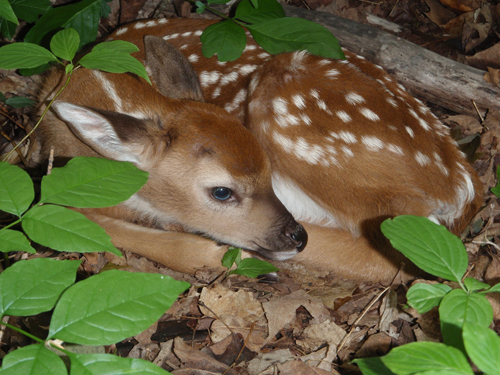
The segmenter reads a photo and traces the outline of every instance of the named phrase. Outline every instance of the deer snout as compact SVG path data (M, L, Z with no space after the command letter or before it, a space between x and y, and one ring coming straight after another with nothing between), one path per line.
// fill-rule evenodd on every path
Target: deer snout
M297 251L300 252L304 249L306 245L308 240L308 236L306 231L302 225L298 223L294 222L293 224L289 226L286 231L286 235L296 246Z

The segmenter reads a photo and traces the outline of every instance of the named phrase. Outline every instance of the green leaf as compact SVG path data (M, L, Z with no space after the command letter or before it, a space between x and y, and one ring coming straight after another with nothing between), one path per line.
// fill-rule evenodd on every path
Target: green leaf
M37 21L40 15L42 15L51 9L51 4L50 0L10 0L12 7L18 18L25 20L29 23L33 23Z
M286 17L285 13L282 6L278 1L274 0L269 0L261 2L258 7L254 6L250 0L244 0L239 3L235 13L235 18L248 23L253 24L265 21L266 20L281 18Z
M0 315L28 316L51 310L55 306L56 302L64 290L75 282L77 269L82 261L62 261L45 258L36 258L34 259L20 261L3 271L0 275Z
M101 13L101 4L103 0L84 0L74 4L66 5L61 7L53 8L43 15L40 19L25 37L25 41L37 44L48 46L51 38L57 30L62 29L72 28L76 30L80 37L80 47L94 41L97 36L99 20Z
M34 68L52 61L58 61L56 57L48 50L35 44L29 43L14 43L0 47L0 69L7 69Z
M416 308L419 313L422 314L429 311L434 307L439 305L440 302L445 295L452 290L449 286L442 284L433 284L431 285L420 283L414 285L409 289L407 294L408 304L414 308Z
M54 35L50 43L50 49L56 56L68 61L71 61L74 57L78 49L80 42L80 38L76 30L71 28L69 28L60 31Z
M27 238L20 232L15 230L5 229L0 229L0 252L21 251L27 252L33 254L37 252L32 248Z
M244 29L230 20L226 20L221 22L211 25L204 30L200 38L202 45L202 52L205 57L209 58L217 53L219 61L233 61L240 57L246 45L246 35Z
M464 280L464 284L468 292L473 292L485 289L489 289L491 287L487 284L481 282L474 278L465 278Z
M235 262L238 265L241 261L241 249L239 248L230 247L226 253L224 255L222 259L222 265L228 269L232 267Z
M215 4L225 4L229 2L231 0L209 0L207 1L208 5Z
M15 96L17 97L11 97L5 101L5 105L6 104L14 108L19 108L29 106L33 106L37 103L33 100L25 97L19 97Z
M167 276L158 274L132 273L114 270L110 270L89 278L72 286L63 294L54 311L49 333L49 338L56 338L69 342L85 345L106 345L118 342L128 337L136 335L146 329L158 319L171 305L176 299L178 295L189 287L188 283L175 280Z
M488 293L495 292L500 293L500 283L496 284L486 291L486 293Z
M263 49L272 54L302 50L306 50L311 54L334 59L344 59L345 57L341 49L337 39L333 36L331 32L322 26L313 22L299 18L286 17L284 18L274 19L247 26L255 40Z
M14 36L17 28L17 24L2 18L0 18L0 34L4 36L6 39L11 40Z
M43 64L38 66L34 68L25 69L21 69L20 68L19 73L24 76L29 76L37 74L40 74L51 67L52 66L54 62L50 62L52 63Z
M5 102L6 100L6 99L5 95L1 92L0 93L0 101Z
M393 219L388 219L383 222L381 226L381 230L395 248L400 251L414 263L423 270L434 275L453 281L459 281L465 273L468 263L468 257L464 246L458 237L450 233L444 226L435 224L427 218L414 216L399 216Z
M479 324L484 327L488 327L493 320L493 311L491 306L487 299L483 296L478 294L468 294L461 289L457 289L448 293L441 302L439 309L441 328L444 343L464 351L462 336L462 330L463 324L467 322Z
M0 210L13 214L20 217L29 207L34 198L34 193L33 184L27 172L18 167L5 162L0 162Z
M71 362L71 375L83 375L128 374L135 374L140 375L144 374L161 375L165 375L170 373L150 362L141 359L127 358L123 358L109 354L71 354L69 355Z
M233 274L237 274L246 276L252 278L256 278L260 275L278 271L280 270L271 264L265 261L258 259L250 258L242 259L236 270L229 271L228 275Z
M500 197L500 165L498 166L497 167L497 172L496 170L497 180L497 185L494 187L490 189L493 194L498 197Z
M93 49L90 53L84 56L79 62L79 64L88 69L97 69L108 72L117 73L122 73L131 72L145 79L149 83L151 83L144 66L136 59L127 53L123 53L122 49L131 47L125 47L123 41L112 41L104 43L107 45L105 46L101 46L98 50Z
M120 162L102 158L80 157L74 157L63 168L54 168L51 174L43 177L41 187L41 202L45 202L74 207L85 208L92 207L96 208L116 205L128 199L142 187L147 181L148 173L139 169L129 162Z
M500 375L500 338L496 333L496 332L486 327L471 323L465 323L463 327L463 339L467 353L476 366L484 373L487 375Z
M22 222L23 229L32 240L41 244L59 251L76 252L100 252L107 251L119 256L121 256L121 252L112 245L109 235L99 225L88 219L82 214L64 207L48 205L34 207L24 215Z
M428 342L414 342L393 349L388 355L379 358L390 370L399 375L414 374L426 371L454 371L456 375L462 374L467 375L474 375L464 354L455 348L440 343Z
M355 359L352 361L358 365L361 370L363 375L396 375L395 373L388 369L386 365L382 362L381 357L372 357L374 358L369 358Z
M8 0L0 0L0 17L5 19L17 25L19 24L17 17L12 8L11 5Z
M0 371L0 375L19 375L23 374L38 375L67 375L66 365L58 355L44 347L43 343L42 344L30 345L11 352L3 358L3 365Z
M116 53L121 53L130 54L139 51L139 48L133 43L121 40L115 40L113 41L108 41L100 43L95 46L92 51L94 52L106 50L110 50Z

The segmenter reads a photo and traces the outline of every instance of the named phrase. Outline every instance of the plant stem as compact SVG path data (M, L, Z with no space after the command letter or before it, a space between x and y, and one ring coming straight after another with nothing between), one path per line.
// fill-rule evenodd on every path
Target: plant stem
M1 230L7 229L21 222L21 218L8 225L0 229Z
M215 14L222 18L227 20L231 18L216 10L208 6L206 6L205 9L206 10ZM194 4L196 3L196 0L187 0L190 2Z
M65 83L62 88L58 91L49 103L43 112L40 118L33 128L11 151L7 154L3 160L4 161L6 161L15 150L30 137L37 128L43 119L53 103L57 98L63 91L66 88L70 81L71 76L76 69L77 68L73 68L67 75L67 79Z
M5 322L0 322L0 325L3 325L9 328L21 333L26 336L40 343L44 343L44 340L41 339L17 327Z

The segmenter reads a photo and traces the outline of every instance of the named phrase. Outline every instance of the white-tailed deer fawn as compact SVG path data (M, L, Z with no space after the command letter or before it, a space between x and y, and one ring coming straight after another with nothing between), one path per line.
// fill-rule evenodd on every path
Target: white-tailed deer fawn
M142 49L135 56L145 63L157 89L165 95L176 98L202 99L196 88L186 92L186 85L177 79L175 58L168 58L171 48L155 40L154 48L148 48L148 35L160 36L182 52L198 74L205 101L222 107L226 113L213 106L190 101L166 99L135 77L109 75L97 72L79 72L63 100L101 110L78 109L68 104L56 105L58 116L70 125L76 135L103 157L131 161L151 173L150 181L139 195L119 207L100 211L98 221L111 235L116 246L140 253L180 270L187 270L185 259L200 257L194 265L219 263L221 249L217 244L188 233L169 233L178 241L176 250L168 250L167 234L157 230L132 228L132 221L159 228L167 224L180 225L185 231L203 233L223 242L244 247L275 259L288 257L300 250L305 236L275 198L270 186L283 204L309 233L308 246L293 259L315 269L335 272L338 276L372 280L388 280L396 274L401 258L380 234L379 225L383 219L403 214L426 216L458 233L465 227L482 202L481 186L477 177L442 125L426 106L412 97L382 69L353 54L346 52L347 60L335 61L298 52L270 56L250 39L242 56L238 61L224 63L202 57L199 36L212 21L185 19L134 22L115 31L109 38L131 41ZM53 113L42 127L43 144L69 145L58 148L61 156L97 154L80 142ZM84 118L95 116L102 123L105 133L114 127L112 141L102 147L86 139L110 137L80 135L78 116L80 112ZM229 187L234 193L234 200L221 203L208 193L217 187ZM54 73L47 82L41 98L48 98L61 77ZM227 112L237 117L253 134L253 139ZM269 240L271 233L280 233L276 241ZM105 112L104 108L128 115ZM268 238L264 246L261 238Z

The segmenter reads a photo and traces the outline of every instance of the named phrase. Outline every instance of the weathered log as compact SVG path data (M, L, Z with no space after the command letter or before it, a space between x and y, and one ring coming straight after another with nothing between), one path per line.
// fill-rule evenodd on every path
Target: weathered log
M413 95L422 99L459 113L476 114L472 101L473 99L483 115L485 110L500 110L500 89L494 88L488 83L483 80L484 71L451 60L398 37L378 29L327 13L296 8L284 5L287 16L294 16L304 18L323 25L331 31L339 40L341 45L351 51L363 56L369 60L382 66L398 80Z

